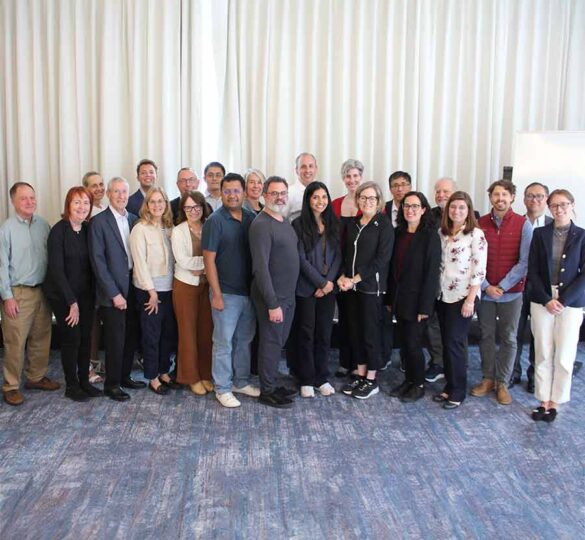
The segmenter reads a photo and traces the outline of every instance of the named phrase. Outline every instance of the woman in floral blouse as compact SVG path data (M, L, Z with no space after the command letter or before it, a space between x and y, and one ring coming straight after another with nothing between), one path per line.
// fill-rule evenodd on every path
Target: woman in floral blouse
M465 400L467 381L467 337L473 314L480 296L480 287L486 275L487 245L483 231L477 225L470 196L466 192L458 191L451 195L442 218L440 233L442 252L442 258L440 276L440 294L437 309L441 329L446 383L444 390L432 398L437 402L442 403L445 409L455 409Z

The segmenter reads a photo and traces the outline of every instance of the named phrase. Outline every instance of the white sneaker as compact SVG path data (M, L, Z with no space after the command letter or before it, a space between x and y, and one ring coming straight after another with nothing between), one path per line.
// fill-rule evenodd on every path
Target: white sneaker
M335 390L333 386L329 383L327 382L318 387L318 389L321 395L325 396L329 396L335 394Z
M301 386L300 391L301 397L306 398L312 398L315 396L314 389L312 386Z
M216 398L220 403L223 406L227 408L235 408L241 405L240 401L234 396L232 392L227 392L220 394L216 393Z
M250 384L249 384L239 388L235 387L235 385L232 389L232 393L239 393L247 396L254 397L259 397L261 392L259 388Z

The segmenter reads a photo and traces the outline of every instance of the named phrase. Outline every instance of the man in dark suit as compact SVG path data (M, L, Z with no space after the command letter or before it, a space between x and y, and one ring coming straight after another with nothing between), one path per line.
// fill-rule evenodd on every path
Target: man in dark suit
M157 179L158 168L154 161L147 159L143 159L138 164L136 169L137 173L137 179L140 185L139 189L128 198L127 205L127 210L132 214L139 216L140 209L144 200L145 193L156 183Z
M527 392L534 393L534 372L535 358L534 339L528 322L528 318L530 311L530 284L527 280L523 296L523 303L518 325L517 342L517 350L513 373L510 382L510 387L520 383L522 371L521 360L524 337L526 330L530 336L529 365L527 371ZM549 192L549 188L545 185L539 182L533 182L526 187L524 193L524 204L526 208L526 212L525 216L532 225L533 229L546 225L552 221L551 217L545 215Z
M107 194L110 204L108 208L90 221L90 257L97 284L97 298L103 323L105 336L106 379L104 386L104 394L117 401L125 401L131 397L120 388L136 389L145 387L145 383L132 380L130 375L137 342L138 324L134 287L132 283L132 270L133 264L129 248L128 239L132 227L137 218L126 210L129 188L127 181L120 177L113 177L108 184Z
M180 200L184 193L191 191L198 190L200 181L195 172L190 167L183 167L178 171L176 184L179 191L179 196L171 201L170 204L173 217L173 221L175 225L178 223Z

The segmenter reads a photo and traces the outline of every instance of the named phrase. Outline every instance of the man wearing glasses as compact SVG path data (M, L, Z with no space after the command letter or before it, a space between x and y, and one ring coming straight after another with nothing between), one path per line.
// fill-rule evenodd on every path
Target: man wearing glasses
M535 358L534 339L528 322L528 318L530 311L530 285L527 281L523 296L523 303L518 325L517 344L517 350L512 378L510 380L510 387L520 383L522 371L521 360L523 345L523 338L527 328L530 335L529 364L527 371L527 392L534 393L534 372ZM551 217L545 215L549 191L547 186L539 182L533 182L526 187L524 193L524 203L526 208L526 212L525 216L534 229L546 225L552 221Z
M396 228L397 224L397 218L400 206L401 203L405 196L412 188L412 183L410 174L403 171L395 171L390 175L388 180L392 198L385 206L385 212L389 219L391 219L393 227Z
M178 171L176 184L179 191L179 196L170 202L171 209L173 216L173 222L177 225L179 213L180 200L184 193L192 191L198 190L200 182L195 172L190 167L184 167Z
M241 403L233 394L238 393L252 397L258 397L260 393L259 389L250 383L250 346L255 334L256 322L253 305L250 298L251 260L248 240L249 228L256 215L242 207L244 197L245 183L241 174L229 173L221 181L220 186L222 206L212 213L204 224L202 234L202 244L205 272L209 283L213 324L212 373L215 385L216 398L222 406L229 408L239 407Z
M290 332L295 306L295 291L299 272L298 237L286 217L288 209L288 185L285 179L277 176L271 176L265 182L263 188L265 207L258 215L250 227L250 246L253 264L253 278L251 293L255 305L259 326L258 365L261 385L260 403L277 408L288 408L292 406L291 396L295 393L277 386L278 369L281 353Z

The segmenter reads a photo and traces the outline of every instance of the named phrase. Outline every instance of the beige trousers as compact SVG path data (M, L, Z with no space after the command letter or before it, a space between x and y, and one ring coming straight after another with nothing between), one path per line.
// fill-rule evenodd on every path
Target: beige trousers
M11 319L6 316L3 302L1 308L3 340L4 344L4 363L3 367L4 377L3 392L19 389L21 373L23 369L26 349L27 362L24 374L29 381L36 382L42 379L47 371L51 338L51 312L48 304L40 287L33 288L17 286L13 288L13 295L19 306L19 312L16 319Z

